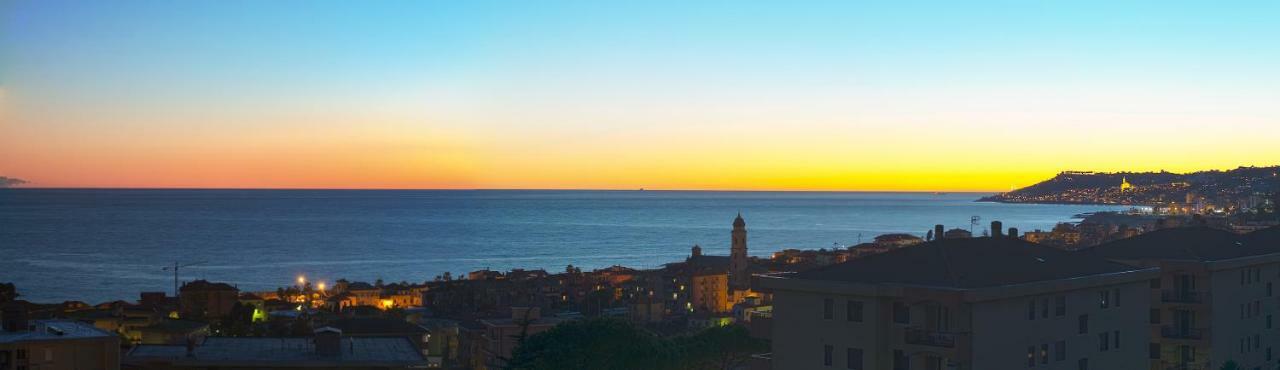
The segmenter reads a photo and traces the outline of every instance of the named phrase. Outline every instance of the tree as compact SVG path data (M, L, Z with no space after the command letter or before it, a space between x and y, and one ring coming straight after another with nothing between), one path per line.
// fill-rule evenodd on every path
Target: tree
M1239 370L1239 366L1235 361L1227 360L1220 368L1220 370Z
M581 321L568 322L521 340L508 363L508 370L581 369L724 370L738 368L753 354L768 351L768 346L762 341L750 337L744 327L734 325L707 329L695 334L668 339L660 338L626 321L610 318L597 318Z
M676 352L668 342L625 321L603 318L563 323L549 330L530 336L519 345L508 362L507 370L599 369L636 370L649 370L676 369Z
M683 369L709 370L713 369L722 370L734 369L746 362L752 354L768 351L768 345L758 339L751 337L745 327L736 325L709 328L691 336L676 338L677 347L681 348L683 356L680 362Z

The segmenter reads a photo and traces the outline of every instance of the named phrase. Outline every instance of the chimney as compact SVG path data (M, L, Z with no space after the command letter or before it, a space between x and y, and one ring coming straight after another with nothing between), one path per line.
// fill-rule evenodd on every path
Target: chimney
M939 240L944 239L944 225L938 224L934 226L934 238L935 240Z
M2 316L2 320L0 320L0 331L11 332L20 332L29 331L29 314L25 306L19 303L12 303L5 306L0 311L0 316Z
M1003 229L1002 222L998 221L991 221L991 230L990 234L992 238L999 238L1003 236Z
M1016 238L1015 239L1019 237L1019 232L1018 228L1014 227L1010 227L1008 231L1009 237L1014 238Z
M695 245L692 247L691 256L694 257L700 257L702 253L701 254L701 249L699 245Z
M314 330L314 334L315 350L317 355L325 357L339 357L343 354L341 350L342 330L331 327L322 327Z

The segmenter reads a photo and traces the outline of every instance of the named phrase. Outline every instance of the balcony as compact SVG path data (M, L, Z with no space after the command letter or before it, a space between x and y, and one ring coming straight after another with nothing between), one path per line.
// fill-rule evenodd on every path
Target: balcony
M1168 290L1163 290L1161 296L1162 302L1169 303L1183 303L1198 304L1207 303L1209 298L1208 292L1194 291Z
M1207 338L1207 330L1172 326L1163 326L1161 329L1161 335L1163 338L1170 339L1201 340Z
M959 334L954 333L928 330L916 328L904 328L904 341L908 344L922 345L927 346L949 348L954 348L956 344L956 340Z

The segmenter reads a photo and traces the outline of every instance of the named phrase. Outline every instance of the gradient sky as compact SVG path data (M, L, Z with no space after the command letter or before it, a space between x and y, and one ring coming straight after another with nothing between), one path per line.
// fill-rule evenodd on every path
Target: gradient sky
M92 1L0 0L0 174L51 187L504 188L903 190L1002 190L1031 184L1062 170L1194 170L1280 163L1280 2L1084 1L831 1Z

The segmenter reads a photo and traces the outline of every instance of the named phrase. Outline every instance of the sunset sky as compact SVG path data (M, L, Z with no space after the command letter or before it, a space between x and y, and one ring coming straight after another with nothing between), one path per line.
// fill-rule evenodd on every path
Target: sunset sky
M98 1L0 0L0 176L17 177L43 187L492 188L875 190L1002 191L1031 184L1064 170L1197 170L1280 163L1280 2L1084 1L931 2L895 1Z

